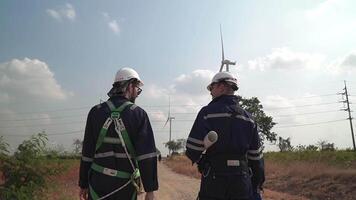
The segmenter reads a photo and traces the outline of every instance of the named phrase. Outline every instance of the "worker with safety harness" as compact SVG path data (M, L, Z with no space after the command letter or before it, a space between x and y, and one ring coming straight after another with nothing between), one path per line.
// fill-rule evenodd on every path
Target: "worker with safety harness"
M130 68L122 68L117 72L113 86L108 95L110 98L105 102L93 107L90 111L88 115L83 143L79 182L80 190L80 200L90 199L95 200L107 199L124 200L133 200L137 199L137 194L142 192L142 184L146 193L145 200L154 200L154 191L158 189L157 170L157 156L153 132L147 113L141 108L134 104L136 98L141 92L141 87L143 84L137 72Z
M233 94L238 90L237 79L231 72L224 71L216 74L207 88L210 92L213 99L209 104L200 110L194 123L186 143L186 155L192 162L198 164L198 168L202 175L200 190L198 196L199 200L253 200L261 198L259 192L265 179L262 149L259 137L257 124L249 113L240 107L238 97ZM206 145L207 140L210 145Z

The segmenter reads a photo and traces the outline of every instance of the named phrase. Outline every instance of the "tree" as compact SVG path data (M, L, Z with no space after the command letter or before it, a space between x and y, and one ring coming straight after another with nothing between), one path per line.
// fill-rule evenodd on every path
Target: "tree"
M166 147L171 151L173 152L170 154L177 154L179 150L183 148L185 145L185 139L177 139L179 140L174 141L176 140L172 140L163 144L165 144L165 148Z
M259 127L260 134L262 142L265 140L275 143L277 140L277 135L276 133L271 131L271 130L276 123L274 122L272 117L265 114L263 110L263 106L261 105L259 100L257 97L253 97L249 99L241 98L243 97L239 96L240 102L241 107L247 111L253 116Z
M73 143L74 149L74 153L76 154L80 154L82 147L83 142L79 139L74 139Z
M9 149L9 144L5 142L3 136L0 136L0 155L9 153L8 147Z
M294 150L293 149L293 148L291 144L289 136L287 139L283 139L282 137L279 137L279 141L278 146L280 150L280 152L285 152Z

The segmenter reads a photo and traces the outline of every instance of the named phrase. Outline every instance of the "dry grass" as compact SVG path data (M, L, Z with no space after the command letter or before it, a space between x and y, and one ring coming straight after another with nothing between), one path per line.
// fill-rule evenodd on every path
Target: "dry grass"
M300 160L296 161L280 162L267 158L265 161L266 181L264 187L271 190L306 197L315 200L335 199L352 200L356 199L356 169L348 167L347 168L329 164L324 162L314 161L304 161ZM175 156L164 161L165 164L171 168L175 172L197 178L201 177L195 165L193 167L189 159L184 156Z
M181 156L180 155L176 156L173 156L169 158L164 160L164 163L174 171L180 174L183 174L192 177L200 179L201 176L197 169L197 167L196 165L192 165L191 161L185 156Z
M299 161L284 163L266 160L266 180L265 187L274 190L290 193L290 194L301 195L314 199L339 199L348 200L355 199L356 193L356 169L350 169L338 168L334 166L330 166L324 163Z

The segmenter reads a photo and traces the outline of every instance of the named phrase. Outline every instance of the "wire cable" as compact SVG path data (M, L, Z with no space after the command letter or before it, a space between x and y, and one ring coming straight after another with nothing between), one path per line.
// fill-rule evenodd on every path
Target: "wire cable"
M302 124L288 125L282 126L278 126L278 123L275 128L289 128L296 127L307 126L316 125L330 123L338 122L342 121L346 121L348 119L338 119L340 120L335 120L320 122L312 123Z

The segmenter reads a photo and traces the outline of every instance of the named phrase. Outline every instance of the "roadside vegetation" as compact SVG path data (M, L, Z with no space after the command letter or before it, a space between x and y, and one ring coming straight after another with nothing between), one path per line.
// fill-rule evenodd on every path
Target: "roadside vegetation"
M44 193L46 193L51 182L51 177L64 172L73 165L74 162L77 162L78 155L73 153L69 153L47 148L48 139L45 133L43 132L31 136L29 140L24 140L17 148L14 154L10 155L8 143L0 135L0 199L22 200L43 199Z
M266 180L264 187L271 190L305 197L311 199L321 200L328 199L335 199L352 200L356 195L356 152L348 150L321 150L317 148L312 150L307 150L302 146L293 148L293 151L281 152L268 152L264 154L266 171ZM187 157L183 155L176 155L169 158L165 159L164 163L174 171L191 177L200 178L196 165L193 165Z

